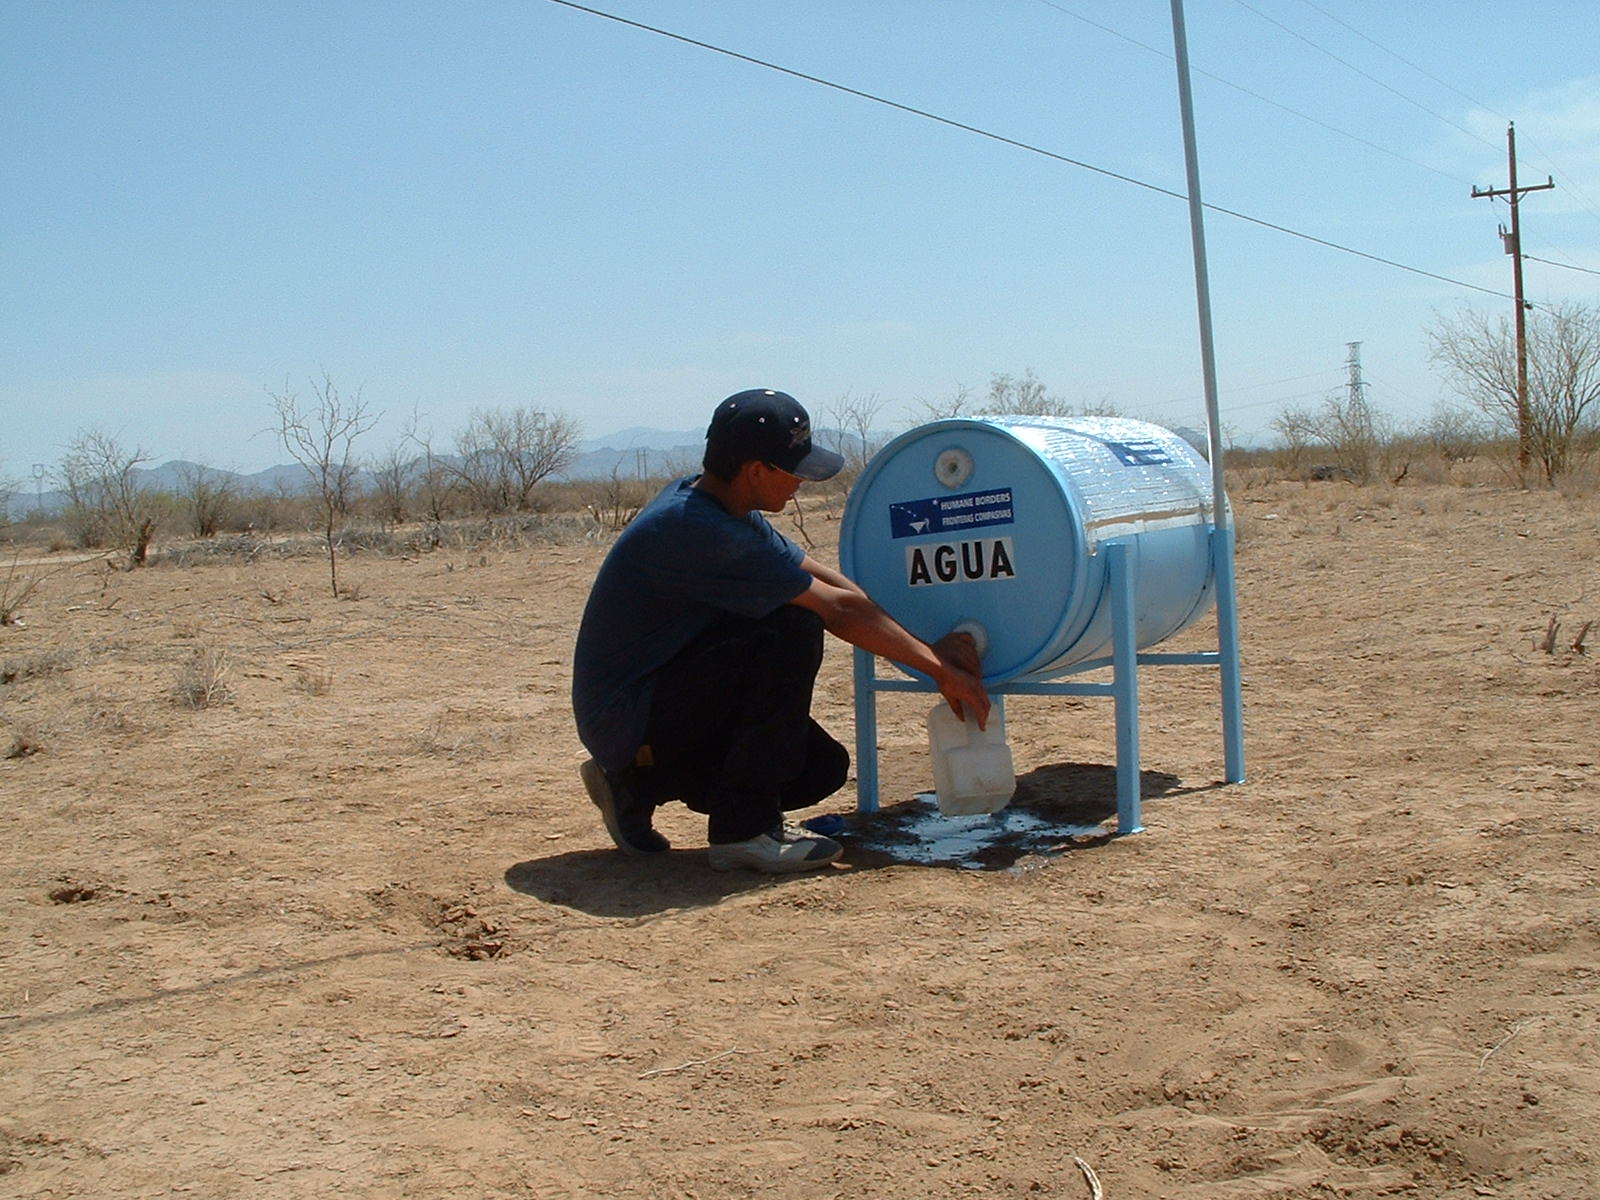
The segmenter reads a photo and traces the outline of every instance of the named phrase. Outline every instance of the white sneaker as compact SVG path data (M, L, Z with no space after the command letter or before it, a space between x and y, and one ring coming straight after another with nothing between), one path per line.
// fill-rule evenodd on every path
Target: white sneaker
M840 857L844 848L836 841L793 825L784 824L769 832L742 842L711 844L708 851L709 864L713 870L724 871L746 868L768 873L789 873L822 868Z

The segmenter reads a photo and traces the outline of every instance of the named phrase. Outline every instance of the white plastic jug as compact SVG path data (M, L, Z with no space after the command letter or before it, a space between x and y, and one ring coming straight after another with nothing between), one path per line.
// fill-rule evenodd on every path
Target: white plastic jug
M929 714L927 724L938 806L942 814L952 816L992 813L1006 807L1016 790L1013 758L1006 740L1003 714L998 705L990 711L986 729L980 730L976 720L963 721L956 716L947 703L941 701Z

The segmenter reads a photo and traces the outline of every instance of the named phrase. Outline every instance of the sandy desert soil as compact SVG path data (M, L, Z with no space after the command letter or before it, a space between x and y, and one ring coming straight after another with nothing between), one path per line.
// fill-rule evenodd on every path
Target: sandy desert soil
M1249 779L1224 787L1216 672L1192 667L1144 673L1144 834L1069 842L1046 854L993 853L976 869L906 861L853 826L843 868L789 880L709 872L696 818L672 809L659 822L678 847L662 861L629 860L612 850L575 775L581 756L566 704L570 642L604 542L577 538L346 559L342 573L359 598L334 600L316 558L103 572L90 563L51 576L0 642L0 912L0 1195L20 1197L765 1197L769 1200L1037 1196L1205 1200L1263 1196L1600 1198L1600 631L1579 654L1568 643L1600 610L1600 522L1594 497L1440 485L1364 490L1336 483L1237 490ZM1012 700L1009 723L1022 782L1015 808L1050 820L1099 822L1112 815L1112 714L1105 700ZM920 696L885 704L882 758L890 823L929 785ZM820 715L850 740L849 655L835 646L826 664ZM190 708L175 693L220 653L230 695ZM827 557L838 525L814 511L807 526ZM1215 646L1205 625L1167 648Z

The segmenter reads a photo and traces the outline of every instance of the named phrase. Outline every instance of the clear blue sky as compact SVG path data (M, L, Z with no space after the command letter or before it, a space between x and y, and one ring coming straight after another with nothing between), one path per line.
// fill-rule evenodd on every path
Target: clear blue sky
M380 452L415 409L445 444L473 408L527 404L572 415L592 437L634 426L694 430L721 396L752 385L788 389L820 416L842 395L879 397L889 425L1000 372L1033 371L1057 395L1171 423L1203 423L1187 211L1181 200L543 0L465 2L0 0L0 289L0 476L27 481L34 463L56 464L76 430L95 425L154 455L249 470L281 462L268 395L325 373L386 415L360 448ZM1592 0L1513 5L1477 0L1188 0L1203 196L1210 203L1505 294L1511 269L1495 231L1507 207L1469 191L1506 185L1505 126L1516 119L1523 182L1558 181L1523 202L1526 253L1600 271L1600 40ZM598 6L1181 193L1185 187L1168 2L1097 0L603 0ZM1259 440L1284 407L1307 407L1343 385L1346 342L1360 341L1373 401L1402 420L1423 420L1443 393L1426 357L1432 315L1470 305L1510 313L1510 301L1363 260L1212 212L1207 221L1224 421L1241 441ZM1600 301L1600 276L1528 263L1529 298Z

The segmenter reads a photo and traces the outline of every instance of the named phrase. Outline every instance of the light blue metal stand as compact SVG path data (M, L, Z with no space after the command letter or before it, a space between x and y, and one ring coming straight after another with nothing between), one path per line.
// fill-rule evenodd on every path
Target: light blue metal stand
M1001 705L1005 695L1110 696L1114 702L1117 759L1116 763L1118 834L1130 834L1142 830L1140 738L1138 704L1138 668L1144 666L1202 665L1220 667L1226 783L1239 783L1245 779L1242 698L1232 528L1212 528L1209 542L1215 581L1219 648L1214 652L1174 653L1138 653L1135 637L1137 611L1132 558L1137 548L1123 541L1106 542L1100 549L1107 557L1107 580L1113 625L1112 656L1084 662L1063 673L1069 675L1110 667L1112 681L1075 683L1022 679L991 685L991 693ZM876 696L878 692L935 692L929 681L901 678L878 678L875 656L857 649L854 661L858 811L875 812L879 806Z

